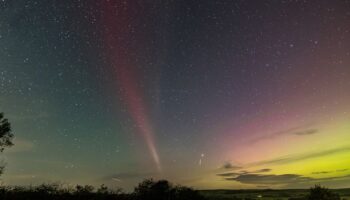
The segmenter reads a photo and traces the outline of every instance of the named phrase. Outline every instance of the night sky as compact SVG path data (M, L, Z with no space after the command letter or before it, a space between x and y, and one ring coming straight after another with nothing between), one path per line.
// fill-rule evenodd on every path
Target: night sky
M164 178L173 182L202 189L223 188L306 188L318 183L334 188L350 187L350 0L288 1L237 0L233 1L151 0L139 1L100 0L64 0L50 1L1 0L0 5L0 109L11 122L15 136L14 146L5 150L1 156L6 168L0 180L6 185L24 185L57 182L65 184L102 184L129 189L145 178Z

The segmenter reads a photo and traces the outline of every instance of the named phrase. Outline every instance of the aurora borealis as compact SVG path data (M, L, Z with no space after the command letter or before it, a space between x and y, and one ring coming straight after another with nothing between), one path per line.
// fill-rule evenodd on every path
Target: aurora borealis
M127 1L109 0L63 1L5 0L0 2L0 109L11 122L15 136L15 146L5 150L1 156L6 164L5 172L0 178L3 183L13 185L25 185L59 181L65 184L103 184L129 189L144 178L164 178L173 182L202 189L281 188L307 188L318 183L333 188L350 187L350 2L340 0L300 1L240 1L201 1L183 0Z

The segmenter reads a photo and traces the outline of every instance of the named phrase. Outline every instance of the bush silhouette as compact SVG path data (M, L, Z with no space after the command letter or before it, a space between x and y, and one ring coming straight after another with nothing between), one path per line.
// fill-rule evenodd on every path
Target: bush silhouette
M310 193L308 197L308 200L339 200L341 199L339 195L324 187L319 186L321 185L316 185L316 186L310 189Z
M133 194L135 199L138 200L202 200L203 198L198 192L190 188L181 186L174 186L167 181L165 180L154 181L153 179L147 179L140 183L135 189Z

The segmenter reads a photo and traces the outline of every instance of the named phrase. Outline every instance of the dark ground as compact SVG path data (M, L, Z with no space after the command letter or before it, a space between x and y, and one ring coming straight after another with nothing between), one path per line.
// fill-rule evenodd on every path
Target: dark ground
M298 189L276 190L272 190L266 189L268 190L201 190L200 193L209 200L229 200L242 199L251 200L255 199L260 200L296 200L300 199L301 200L305 198L309 193L309 189ZM342 200L350 200L350 189L333 189L332 191L339 194Z

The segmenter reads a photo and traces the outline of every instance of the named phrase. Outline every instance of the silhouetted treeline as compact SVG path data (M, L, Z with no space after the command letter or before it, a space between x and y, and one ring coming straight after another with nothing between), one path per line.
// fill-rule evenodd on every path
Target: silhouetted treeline
M181 186L174 186L165 180L155 181L151 179L144 181L138 185L132 193L125 193L120 190L112 190L103 185L96 189L92 186L88 185L84 186L78 185L74 188L70 188L62 187L57 184L44 184L33 187L8 187L4 186L0 187L0 199L7 200L79 200L202 200L204 199L197 191L187 187Z
M102 185L98 188L88 185L83 186L79 185L73 188L62 187L57 184L44 184L33 187L12 187L4 186L0 187L0 199L3 200L205 200L203 199L212 200L255 200L267 198L270 199L281 199L283 195L271 196L260 195L260 197L253 197L254 192L252 193L247 192L247 196L239 196L243 194L226 196L216 195L212 195L204 197L197 191L187 187L181 186L175 186L165 180L156 181L149 179L142 182L130 193L125 193L120 189L114 190L110 189L104 185ZM289 197L288 200L341 200L340 195L326 188L317 185L310 189L308 194L303 196ZM277 189L276 192L280 193Z

